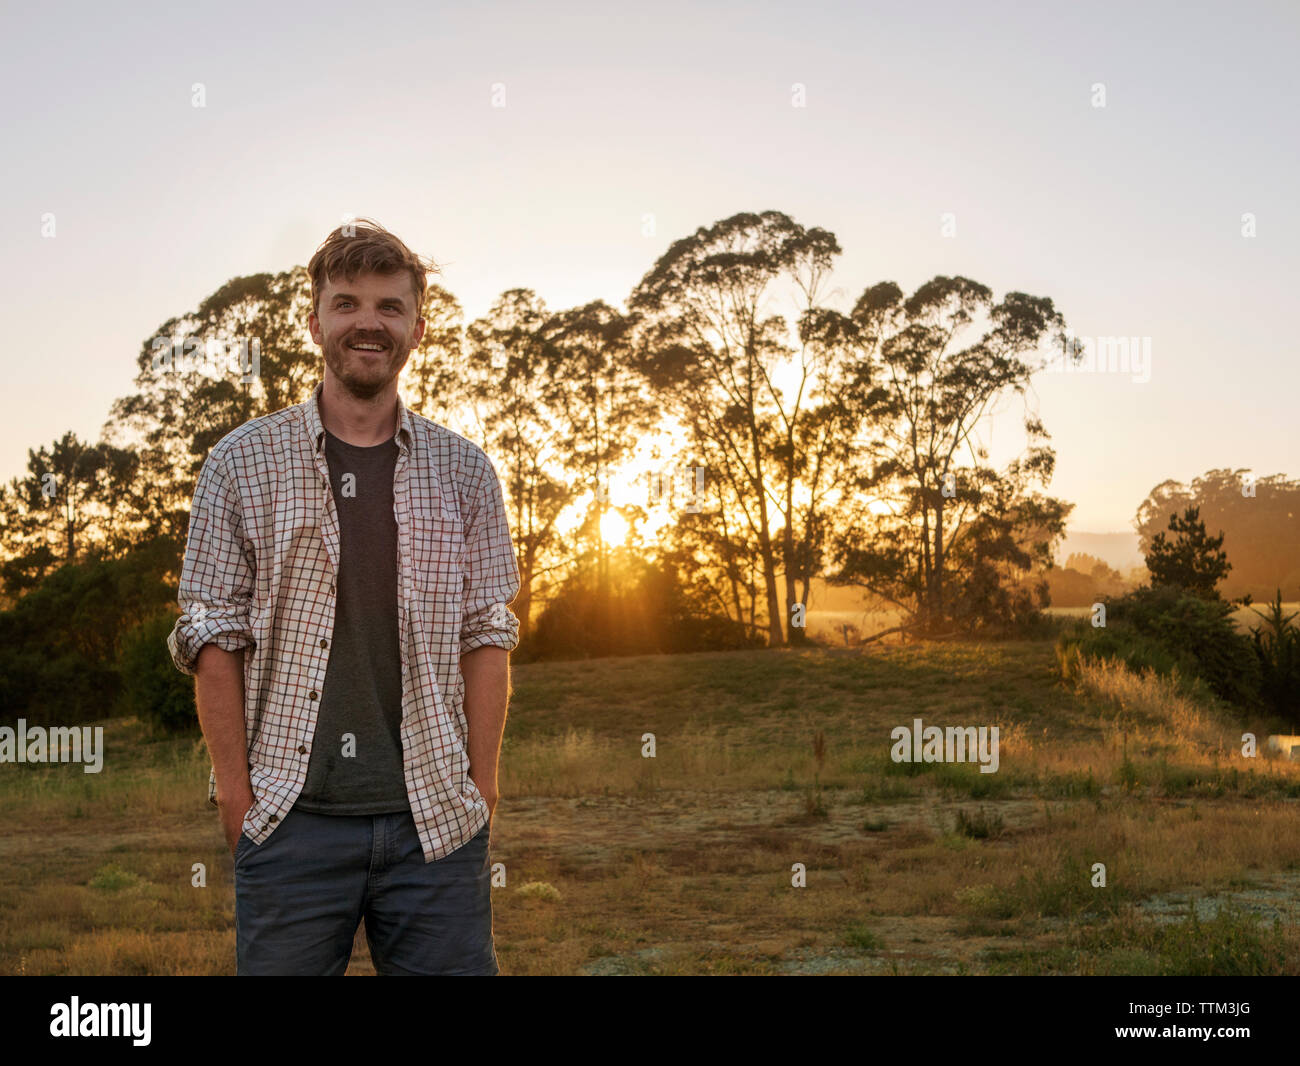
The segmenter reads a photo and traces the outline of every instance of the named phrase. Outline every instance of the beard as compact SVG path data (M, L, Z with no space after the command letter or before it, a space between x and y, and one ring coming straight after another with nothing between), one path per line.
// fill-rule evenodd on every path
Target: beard
M350 333L342 336L327 338L324 350L325 364L347 391L357 399L372 399L384 390L400 373L409 358L410 349L403 350L389 335ZM364 352L352 350L351 345L358 343L384 344L387 350L380 352Z

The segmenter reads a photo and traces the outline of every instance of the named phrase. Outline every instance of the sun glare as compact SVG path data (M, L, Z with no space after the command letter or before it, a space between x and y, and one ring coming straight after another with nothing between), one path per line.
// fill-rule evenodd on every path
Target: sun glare
M629 530L629 525L622 515L612 510L605 513L600 520L601 537L607 546L615 546L623 544L627 537Z

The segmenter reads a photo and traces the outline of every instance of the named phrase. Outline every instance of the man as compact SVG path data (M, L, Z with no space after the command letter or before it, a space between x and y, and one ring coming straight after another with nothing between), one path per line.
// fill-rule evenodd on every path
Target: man
M491 924L489 838L497 797L497 765L509 693L508 657L517 643L518 620L508 608L520 585L498 478L481 448L405 408L397 394L397 377L423 334L427 266L399 240L367 219L332 232L309 262L313 309L307 324L325 359L324 378L308 401L249 422L217 442L201 470L194 497L179 592L182 611L167 642L177 669L196 676L197 713L214 764L208 787L235 859L237 969L240 974L338 975L345 971L361 918L378 974L497 974Z

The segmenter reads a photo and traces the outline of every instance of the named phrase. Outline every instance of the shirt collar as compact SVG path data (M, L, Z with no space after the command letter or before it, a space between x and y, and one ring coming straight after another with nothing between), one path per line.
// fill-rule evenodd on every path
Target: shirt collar
M325 432L319 411L319 401L323 388L323 382L319 382L315 387L309 400L304 404L307 428L314 452L319 453L322 446ZM413 422L409 411L399 394L397 398L398 414L398 424L393 439L403 453L407 452L413 437Z

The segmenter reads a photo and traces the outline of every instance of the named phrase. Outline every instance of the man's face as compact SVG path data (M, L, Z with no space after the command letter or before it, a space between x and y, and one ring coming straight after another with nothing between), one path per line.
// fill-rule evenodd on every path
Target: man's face
M322 347L327 370L348 392L360 399L369 399L380 393L397 377L424 333L425 320L417 317L412 281L407 271L388 274L361 273L353 280L327 280L320 293L319 311L308 318L313 340Z

